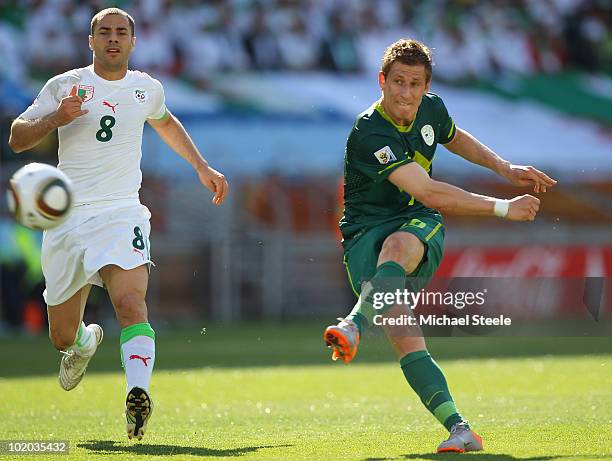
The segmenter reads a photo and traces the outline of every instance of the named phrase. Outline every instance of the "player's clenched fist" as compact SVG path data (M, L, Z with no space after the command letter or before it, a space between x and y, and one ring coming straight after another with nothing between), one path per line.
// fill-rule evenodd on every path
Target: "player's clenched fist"
M539 199L530 195L522 195L509 200L509 207L506 219L517 221L533 221L539 209L540 203Z
M77 87L75 84L71 90L70 94L62 99L53 117L58 127L66 125L72 122L76 118L86 114L89 110L82 110L81 107L83 101L77 94Z

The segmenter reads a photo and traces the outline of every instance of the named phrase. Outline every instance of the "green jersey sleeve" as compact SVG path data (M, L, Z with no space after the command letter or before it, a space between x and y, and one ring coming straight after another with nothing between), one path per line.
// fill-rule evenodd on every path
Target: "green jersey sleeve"
M445 144L451 141L454 137L456 133L456 127L453 120L450 116L444 103L440 97L434 94L432 100L434 102L435 112L437 121L435 129L436 135L436 142L440 144Z
M381 182L386 179L398 167L413 161L406 154L401 146L400 141L392 137L379 134L370 134L360 139L353 139L349 138L347 145L347 161L357 170L371 179L375 182Z

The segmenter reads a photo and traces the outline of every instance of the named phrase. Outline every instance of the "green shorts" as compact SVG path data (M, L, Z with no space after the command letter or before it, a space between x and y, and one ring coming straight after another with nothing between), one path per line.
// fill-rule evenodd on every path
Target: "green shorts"
M428 213L415 213L407 217L403 217L386 222L357 235L345 243L344 262L351 287L357 297L361 290L362 283L370 279L376 272L378 257L385 239L390 235L396 232L407 232L415 235L422 241L425 247L425 251L422 261L414 272L409 277L414 282L411 287L415 291L424 288L434 275L442 259L444 247L444 226L441 216Z

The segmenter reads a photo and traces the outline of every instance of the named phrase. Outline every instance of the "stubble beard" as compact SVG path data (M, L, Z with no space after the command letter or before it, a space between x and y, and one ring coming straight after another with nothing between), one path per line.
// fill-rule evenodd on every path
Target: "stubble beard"
M101 58L96 55L96 59L99 65L105 70L111 72L115 72L119 71L128 67L128 60L124 59L119 62L113 62L105 57Z

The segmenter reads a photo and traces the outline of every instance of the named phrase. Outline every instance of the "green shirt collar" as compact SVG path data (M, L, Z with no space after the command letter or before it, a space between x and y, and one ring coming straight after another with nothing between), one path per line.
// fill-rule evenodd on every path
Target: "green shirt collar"
M404 126L396 124L392 119L385 111L382 105L380 100L375 103L375 109L383 118L394 126L398 131L403 132L410 132L414 124L414 119L409 126Z

